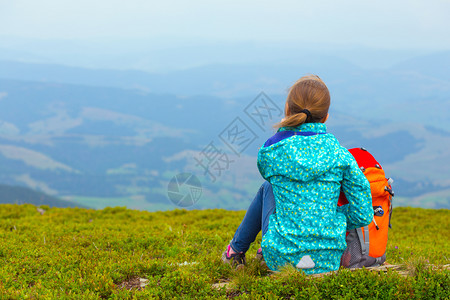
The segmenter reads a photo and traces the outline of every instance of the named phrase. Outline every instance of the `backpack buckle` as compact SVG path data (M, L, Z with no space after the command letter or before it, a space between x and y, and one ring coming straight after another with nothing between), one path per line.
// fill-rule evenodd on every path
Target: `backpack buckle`
M389 193L393 198L394 196L394 191L390 188L386 186L385 186L384 190L388 192L389 192Z
M384 211L382 207L383 206L373 206L374 214L374 216L382 216L384 215Z

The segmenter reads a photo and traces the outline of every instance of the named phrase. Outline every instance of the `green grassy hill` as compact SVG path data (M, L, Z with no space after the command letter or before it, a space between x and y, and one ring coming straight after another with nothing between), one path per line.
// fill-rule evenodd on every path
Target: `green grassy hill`
M213 210L150 212L131 210L119 207L100 210L73 208L58 208L40 207L47 210L42 216L33 205L9 205L0 205L0 299L122 299L183 298L187 299L210 298L266 299L289 298L305 298L322 299L337 298L356 299L360 298L393 299L448 299L450 295L450 271L442 266L450 264L450 210L436 210L413 208L394 208L391 228L387 250L387 261L391 264L400 264L410 276L403 276L396 271L340 270L335 274L318 278L307 277L301 272L290 269L274 274L267 272L254 258L258 244L253 244L248 253L248 266L238 271L221 263L220 256L244 215L244 211ZM218 288L214 285L223 282L231 282L227 287Z

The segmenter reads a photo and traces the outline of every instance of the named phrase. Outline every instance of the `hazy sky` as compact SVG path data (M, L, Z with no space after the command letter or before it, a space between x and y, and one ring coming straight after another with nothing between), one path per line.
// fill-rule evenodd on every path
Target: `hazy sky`
M161 38L236 41L260 41L305 42L360 45L396 49L413 48L435 50L450 50L450 0L440 0L418 1L414 0L382 1L347 0L335 1L298 1L281 0L275 1L250 1L178 0L174 1L122 0L0 0L0 35L52 39L56 38L75 39L108 38L116 39L127 38Z

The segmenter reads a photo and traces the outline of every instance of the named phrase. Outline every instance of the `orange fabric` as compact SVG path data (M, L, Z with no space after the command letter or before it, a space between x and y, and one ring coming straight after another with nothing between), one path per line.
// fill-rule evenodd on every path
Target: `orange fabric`
M377 181L385 181L385 176L384 171L381 166L371 154L367 151L360 148L353 148L348 150L354 157L357 163L360 168L364 168L364 173L370 183ZM343 205L348 204L348 200L342 192L341 193L338 200L338 207ZM375 165L377 165L381 168L376 168ZM373 196L373 189L372 194Z
M384 189L387 183L387 179L386 179L384 170L373 167L370 167L365 170L364 174L368 180L371 186L371 193L373 198L376 197L382 196L386 194L386 192Z
M373 221L368 225L369 229L369 235L370 243L369 256L374 257L380 257L385 253L388 239L389 219L391 200L391 196L385 189L385 187L391 188L390 187L386 178L385 173L381 166L369 152L361 149L362 148L354 148L348 150L355 158L358 164L358 166L363 168L363 172L369 182L371 187L372 201L372 206L381 206L384 212L383 216L374 216L375 221L379 227L378 231L375 224ZM344 194L341 192L338 202L339 206L347 204L348 202Z
M390 202L390 194L385 189L385 187L389 187L387 180L385 176L384 170L376 168L367 168L364 173L369 181L371 186L372 200L372 206L381 206L384 212L383 216L374 216L375 221L380 229L377 230L374 222L369 224L369 229L370 245L369 256L374 257L380 257L385 253L387 244L389 224Z

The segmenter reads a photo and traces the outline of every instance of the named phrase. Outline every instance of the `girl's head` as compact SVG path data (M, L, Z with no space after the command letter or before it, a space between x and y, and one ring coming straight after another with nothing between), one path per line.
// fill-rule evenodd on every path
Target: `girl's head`
M314 123L325 122L328 116L328 112L330 104L330 95L327 87L323 81L316 75L308 75L301 78L289 89L285 109L285 118L280 123L275 126L280 127L295 127L305 123Z

